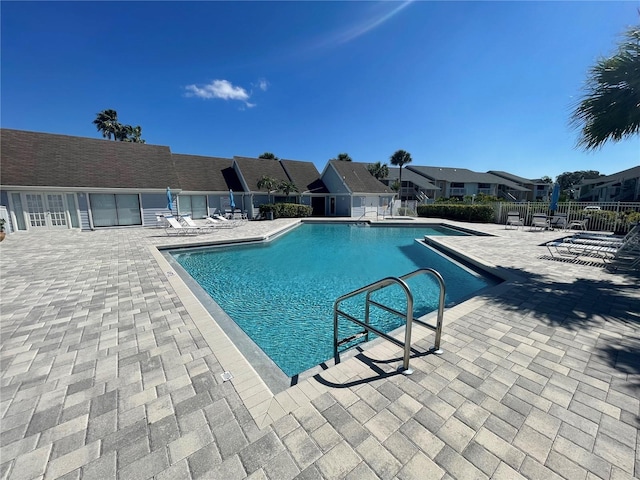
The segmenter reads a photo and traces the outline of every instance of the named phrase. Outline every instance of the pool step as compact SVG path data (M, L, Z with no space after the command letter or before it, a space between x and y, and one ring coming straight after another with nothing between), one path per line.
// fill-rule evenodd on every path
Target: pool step
M413 322L435 331L435 344L431 351L437 354L442 354L440 346L445 297L445 286L444 279L436 270L429 268L422 268L398 277L387 277L353 291L338 298L334 303L334 360L336 364L340 363L339 346L353 341L372 332L404 349L403 364L398 370L410 375L413 371L409 365L411 346L411 331ZM405 280L420 274L427 274L433 276L439 284L440 290L438 305L437 325L435 327L413 317L413 295ZM370 307L377 308L405 319L405 337L404 342L370 325ZM402 312L371 299L371 294L393 285L400 286L404 291L406 298L406 311ZM357 296L363 296L365 301L364 319L359 319L340 309L342 302ZM338 335L339 319L350 321L365 330L341 340Z
M367 331L363 329L363 331L357 333L349 337L340 340L337 345L340 346L344 344L349 343L367 335Z

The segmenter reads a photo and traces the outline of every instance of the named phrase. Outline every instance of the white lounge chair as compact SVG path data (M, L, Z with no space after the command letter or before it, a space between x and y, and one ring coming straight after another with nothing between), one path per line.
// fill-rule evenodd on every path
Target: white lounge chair
M546 214L542 213L536 213L534 214L533 215L530 230L532 230L535 228L542 228L540 229L545 230L550 227L549 222L549 221Z
M614 260L624 260L633 267L637 266L640 262L640 228L637 224L621 241L603 241L591 239L570 238L560 241L548 242L546 245L552 257L555 257L554 252L562 256L571 256L575 258L580 256L597 257L602 259L604 263L609 263Z
M524 227L524 221L523 219L517 211L511 211L507 213L507 218L505 226L505 230L506 229L510 226L515 226L517 230L520 226Z
M165 230L168 235L173 235L171 234L180 235L191 235L200 233L197 228L181 225L175 217L171 216L164 216L165 220L167 223Z
M188 227L195 229L197 233L211 233L215 230L214 226L209 224L201 226L195 223L195 222L190 215L180 216L181 221Z
M640 235L640 224L636 224L625 236L621 236L606 234L593 234L577 233L569 237L563 239L562 241L581 244L605 246L618 247L625 243L632 241Z
M209 216L205 218L205 222L206 221L208 225L214 228L233 228L238 225L234 222L223 218L216 218Z
M240 222L236 220L230 219L223 215L215 214L213 216L214 219L232 226L238 226Z
M211 233L216 230L209 227L205 227L186 225L181 224L175 217L171 216L166 216L165 219L167 223L165 230L168 235L174 234L177 235L193 235L200 234Z

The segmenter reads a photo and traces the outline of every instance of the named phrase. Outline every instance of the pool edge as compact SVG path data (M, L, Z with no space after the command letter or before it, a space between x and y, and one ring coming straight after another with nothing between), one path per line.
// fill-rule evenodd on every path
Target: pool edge
M391 360L398 359L398 366L402 363L402 351L395 345L376 339L342 360L339 364L330 363L315 367L299 374L301 378L297 383L274 394L267 384L218 323L211 313L200 301L165 257L163 251L179 249L176 245L150 247L153 256L156 260L207 343L225 371L244 371L241 375L235 376L230 380L243 403L255 421L259 428L264 428L293 411L308 404L324 393L334 388L338 384L324 379L329 377L339 383L342 370L354 371L353 363L357 362L355 368L370 374L371 368L357 359L359 351L373 354L382 350L388 361L390 352L393 352ZM456 257L462 258L497 277L501 278L505 281L491 288L481 296L475 296L445 310L445 326L478 308L488 301L487 294L502 293L511 288L518 277L483 261L478 258L442 244L431 237L430 239L445 251ZM198 243L183 245L183 247L206 246L252 242L267 242L304 223L297 222L274 231L267 235L234 241ZM413 332L413 343L430 336L434 332L417 326ZM392 333L402 339L403 326ZM436 224L443 225L442 221Z

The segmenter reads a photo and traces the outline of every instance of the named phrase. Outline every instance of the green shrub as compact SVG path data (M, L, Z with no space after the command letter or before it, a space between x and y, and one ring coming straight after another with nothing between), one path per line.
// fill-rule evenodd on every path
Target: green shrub
M626 213L626 218L625 220L627 223L632 225L640 222L640 212L637 212L631 211Z
M299 218L312 216L312 207L307 205L284 203L278 203L276 204L266 204L260 205L259 210L261 214L266 216L267 212L273 212L274 218Z
M494 208L490 205L484 205L444 204L433 204L429 205L419 205L417 211L419 217L431 217L470 222L481 223L491 223L494 219Z

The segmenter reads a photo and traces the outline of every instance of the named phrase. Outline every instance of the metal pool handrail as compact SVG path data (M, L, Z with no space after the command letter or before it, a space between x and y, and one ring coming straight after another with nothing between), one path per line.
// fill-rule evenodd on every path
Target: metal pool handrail
M338 347L363 336L368 340L368 334L371 332L399 346L404 348L403 365L401 369L405 374L410 374L414 371L409 366L411 343L412 323L416 322L436 332L434 353L442 354L440 347L445 295L445 285L443 277L435 270L430 268L422 268L399 277L387 277L339 297L334 304L334 359L336 364L340 362ZM429 274L435 277L439 284L440 290L437 321L436 328L413 317L413 295L405 280L420 274ZM371 304L390 313L405 318L406 323L405 336L406 341L402 342L369 324ZM382 304L371 299L371 294L392 285L399 285L403 290L407 299L407 309L404 313ZM340 305L343 301L366 292L365 315L364 322L341 310ZM343 339L338 339L338 321L341 316L365 329L361 332Z

